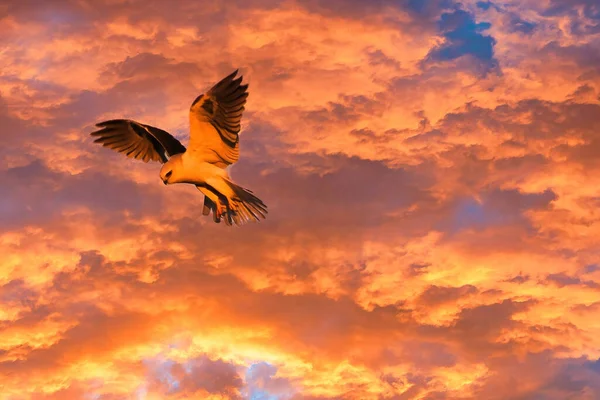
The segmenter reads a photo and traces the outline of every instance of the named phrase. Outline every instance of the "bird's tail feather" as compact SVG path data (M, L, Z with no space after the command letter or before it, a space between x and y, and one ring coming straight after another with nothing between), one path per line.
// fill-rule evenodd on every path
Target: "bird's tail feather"
M203 210L202 214L205 215L209 215L211 210L213 209L215 205L213 201L211 200L206 196L204 198Z
M248 189L246 189L238 185L227 179L225 179L226 184L230 187L234 194L231 198L233 204L230 205L234 212L230 215L237 226L252 220L260 221L261 218L265 219L268 212L265 204Z

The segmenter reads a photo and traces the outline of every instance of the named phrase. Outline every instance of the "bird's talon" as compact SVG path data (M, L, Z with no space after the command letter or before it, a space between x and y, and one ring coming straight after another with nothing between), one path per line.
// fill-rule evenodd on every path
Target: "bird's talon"
M222 211L222 206L219 200L217 199L215 206L214 212L217 220L221 219L222 214L221 209Z
M230 209L229 208L227 204L224 204L218 199L217 198L214 211L217 219L221 219L224 215L228 213Z

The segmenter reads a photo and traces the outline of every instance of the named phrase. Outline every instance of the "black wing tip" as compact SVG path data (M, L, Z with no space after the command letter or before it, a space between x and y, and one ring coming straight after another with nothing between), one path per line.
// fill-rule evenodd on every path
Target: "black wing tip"
M209 89L205 95L210 95L222 91L228 92L232 90L235 90L241 86L241 82L244 76L241 73L237 78L236 76L239 72L239 67L231 73L220 80ZM196 97L196 101L193 102L192 106L200 99ZM247 87L247 83L245 86Z
M126 123L136 123L135 121L127 119L113 119L109 120L106 120L95 124L96 127L106 127L110 125Z
M238 76L236 76L239 72L239 68L236 68L234 71L220 81L224 83L227 82L230 84L238 84L242 81L243 77L243 73Z
M89 135L93 137L97 137L98 136L102 137L107 133L112 132L115 130L112 128L108 127L104 126L106 127L101 127L101 129L98 129L89 133Z
M203 93L199 95L198 95L192 103L190 107L192 108L193 107L204 97L204 93Z
M223 86L227 86L236 81L240 77L236 78L235 77L239 71L239 69L236 69L231 73L220 80L214 85L214 88Z

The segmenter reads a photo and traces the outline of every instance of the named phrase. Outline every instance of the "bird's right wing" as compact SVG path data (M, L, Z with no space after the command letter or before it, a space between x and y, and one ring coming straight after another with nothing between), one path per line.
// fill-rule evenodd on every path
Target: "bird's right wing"
M142 124L132 120L124 119L116 119L98 123L96 126L103 129L92 132L90 135L98 138L93 142L102 144L103 147L108 147L126 155L145 162L152 161L167 162L168 158L176 154L185 152L186 148L174 137L164 130L148 125Z
M248 94L247 89L249 84L241 85L242 76L234 79L239 70L235 71L221 80L205 93L198 96L192 104L189 111L190 121L190 134L189 151L199 155L204 161L212 163L222 168L237 162L239 155L239 133L241 129L241 121Z

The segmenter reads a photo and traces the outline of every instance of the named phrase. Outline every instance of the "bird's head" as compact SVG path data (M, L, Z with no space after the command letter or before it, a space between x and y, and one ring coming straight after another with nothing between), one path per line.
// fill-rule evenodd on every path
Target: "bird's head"
M170 183L169 180L171 177L173 173L173 170L170 168L164 168L164 166L161 170L160 175L161 179L165 185L169 184Z
M160 171L160 177L164 184L166 185L171 183L175 183L176 178L177 177L173 175L176 173L176 163L172 162L172 160L169 160L168 162L163 165Z
M166 163L164 163L160 171L160 177L165 185L170 184L183 182L184 180L182 174L182 161L181 154L176 154L169 159Z

